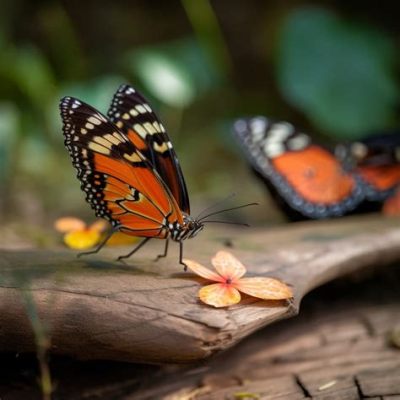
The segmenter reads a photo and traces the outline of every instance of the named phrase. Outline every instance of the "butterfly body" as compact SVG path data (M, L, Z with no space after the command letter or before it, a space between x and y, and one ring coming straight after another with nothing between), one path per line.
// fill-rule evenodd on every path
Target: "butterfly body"
M146 238L138 247L151 238L166 239L166 253L169 239L180 243L180 261L182 265L182 241L195 236L203 229L203 223L190 216L190 208L186 186L178 160L166 131L144 98L128 85L122 85L115 95L107 117L86 103L71 97L66 97L61 100L60 106L65 144L71 157L87 201L95 211L96 215L109 221L115 231L120 231L126 234Z

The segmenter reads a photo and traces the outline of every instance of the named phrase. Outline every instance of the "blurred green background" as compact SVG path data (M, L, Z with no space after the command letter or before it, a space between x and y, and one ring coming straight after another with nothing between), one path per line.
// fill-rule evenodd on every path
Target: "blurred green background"
M398 18L400 5L388 7L372 1L243 1L221 0L86 1L2 0L0 7L0 161L1 219L7 223L21 222L46 226L59 216L67 214L93 220L93 214L85 202L63 141L58 106L59 99L66 95L75 96L106 112L113 94L121 83L129 83L141 90L164 121L179 156L191 195L194 214L210 202L237 191L237 202L260 201L258 209L243 211L242 217L272 222L279 215L263 189L249 172L230 132L231 123L236 117L258 114L291 121L321 140L332 141L355 139L373 132L396 128L399 124L398 48L400 29Z

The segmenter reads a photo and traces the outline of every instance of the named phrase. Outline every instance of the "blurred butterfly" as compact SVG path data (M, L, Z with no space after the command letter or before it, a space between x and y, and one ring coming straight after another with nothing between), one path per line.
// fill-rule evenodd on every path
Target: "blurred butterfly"
M354 210L363 199L363 194L360 178L355 174L346 172L333 154L322 147L313 143L308 135L299 131L292 125L286 122L275 122L263 117L256 117L248 119L238 119L234 125L234 134L238 139L249 163L271 192L274 197L289 217L295 220L307 218L316 219L341 216Z
M191 218L189 199L183 174L171 142L163 126L144 98L130 86L122 85L114 97L107 117L89 105L73 97L64 97L61 101L60 106L65 142L88 202L95 211L96 215L109 221L114 228L97 249L88 253L97 253L116 230L129 235L143 237L143 241L127 255L118 257L121 259L129 257L149 240L153 238L167 239L164 252L159 258L167 255L169 239L179 243L180 247L179 263L185 265L182 260L183 240L196 236L203 228L206 216L201 219Z
M400 182L400 135L394 131L394 133L382 134L370 136L358 141L346 144L340 144L336 146L335 153L345 166L347 170L352 170L360 176L363 180L365 200L375 202L381 202L393 195Z

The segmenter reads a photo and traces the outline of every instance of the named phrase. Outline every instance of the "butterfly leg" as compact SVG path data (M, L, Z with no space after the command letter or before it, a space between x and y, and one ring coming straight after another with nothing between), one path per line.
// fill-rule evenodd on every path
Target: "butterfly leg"
M157 258L156 256L155 261L157 261L161 258L163 258L167 256L169 243L169 239L166 239L166 245L165 243L164 253L162 254L157 255Z
M117 261L121 261L123 259L128 258L134 254L137 251L146 243L151 239L151 237L147 237L141 242L129 253L125 255L117 257Z
M90 251L86 252L82 252L77 255L77 257L80 257L84 255L88 255L98 253L101 249L111 237L115 232L115 230L111 230L103 240L96 248L95 250Z
M181 240L179 243L179 252L180 250L179 257L179 263L184 266L184 271L186 272L188 267L187 266L183 261L183 243Z

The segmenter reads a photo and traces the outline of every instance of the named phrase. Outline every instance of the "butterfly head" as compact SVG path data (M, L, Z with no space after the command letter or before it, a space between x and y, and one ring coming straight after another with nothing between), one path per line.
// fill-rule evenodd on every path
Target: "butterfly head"
M189 215L184 215L184 222L183 229L185 232L184 238L192 238L196 236L204 227L204 224L200 221L194 218Z

